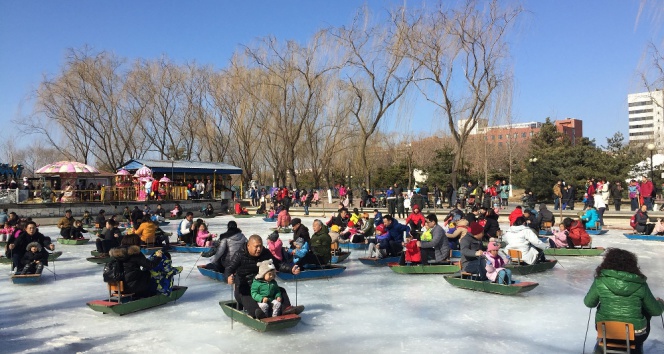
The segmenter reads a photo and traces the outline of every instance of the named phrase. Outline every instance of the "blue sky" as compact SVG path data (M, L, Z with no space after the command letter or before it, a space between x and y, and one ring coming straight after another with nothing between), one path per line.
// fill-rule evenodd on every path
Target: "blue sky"
M30 94L38 85L43 75L53 75L58 72L67 49L88 45L97 50L107 50L127 58L157 58L163 54L178 62L192 60L223 68L233 52L242 44L250 44L257 38L273 35L279 39L307 40L319 28L348 24L359 6L366 4L375 11L383 11L384 7L403 2L393 1L213 1L21 1L0 0L0 125L5 126L31 111ZM600 145L605 143L605 138L620 130L627 137L627 94L642 90L638 72L645 68L647 44L651 41L663 46L664 30L660 0L647 2L637 24L640 0L600 0L587 1L565 0L526 0L521 3L527 11L510 39L515 78L513 109L516 122L543 121L546 116L559 120L570 116L584 121L584 135L596 139ZM413 130L426 130L436 120L434 111L423 102L416 102L412 124ZM420 1L408 1L408 6L418 6ZM9 130L3 129L0 136L8 134Z

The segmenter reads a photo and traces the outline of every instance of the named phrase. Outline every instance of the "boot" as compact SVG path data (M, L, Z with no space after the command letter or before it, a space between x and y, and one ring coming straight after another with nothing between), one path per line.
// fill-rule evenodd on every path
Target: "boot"
M259 320L265 318L266 318L266 316L264 312L259 308L255 310L255 318Z

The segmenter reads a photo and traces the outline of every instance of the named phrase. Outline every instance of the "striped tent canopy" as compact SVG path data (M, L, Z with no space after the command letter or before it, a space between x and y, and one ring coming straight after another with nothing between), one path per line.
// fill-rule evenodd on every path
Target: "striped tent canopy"
M35 172L36 174L57 175L62 174L85 175L93 175L101 173L99 170L91 166L81 163L73 161L60 161L45 166L39 169Z

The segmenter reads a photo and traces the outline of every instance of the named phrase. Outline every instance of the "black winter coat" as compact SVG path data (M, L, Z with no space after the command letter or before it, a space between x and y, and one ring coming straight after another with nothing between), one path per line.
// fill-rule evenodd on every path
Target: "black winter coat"
M305 242L311 244L310 240L310 236L308 228L301 224L298 228L294 233L293 239L294 241L298 239L298 238L302 238Z
M151 286L151 281L150 270L157 266L160 262L162 258L156 257L151 261L146 258L140 251L140 246L135 246L112 248L108 254L122 263L124 270L124 281L125 293L147 294Z
M275 267L278 272L291 273L291 269L290 265L275 258L267 248L263 247L261 254L255 257L250 255L246 245L234 254L225 270L224 275L227 278L235 273L235 282L240 287L240 291L249 291L252 283L259 270L258 263L267 260L272 259Z
M51 241L50 237L47 237L37 231L31 237L26 231L22 231L14 243L15 247L12 254L16 254L22 259L24 255L27 251L26 248L30 242L35 242L39 243L42 247L42 253L48 257L48 252L45 250L51 245ZM46 267L47 265L47 257L43 262Z
M27 265L31 264L32 262L39 261L43 264L45 263L48 257L41 251L35 253L28 251L26 251L21 260L21 262L24 266Z
M496 237L497 237L497 233L500 229L500 227L498 221L494 218L485 218L486 223L485 224L484 228L485 238Z

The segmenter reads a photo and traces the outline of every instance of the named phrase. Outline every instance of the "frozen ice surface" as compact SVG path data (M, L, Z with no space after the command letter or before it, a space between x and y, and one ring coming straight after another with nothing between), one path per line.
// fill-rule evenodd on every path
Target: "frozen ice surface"
M39 285L14 285L9 280L9 265L0 266L0 353L134 353L145 352L168 353L229 353L233 352L330 353L367 352L396 353L578 353L582 351L589 311L582 302L601 257L557 257L561 264L549 272L524 276L519 279L539 282L539 287L528 293L509 297L454 288L439 275L403 275L394 273L387 268L372 268L361 264L356 258L364 255L364 251L354 251L344 264L348 270L335 279L300 281L297 286L297 303L306 306L302 320L295 328L277 333L258 333L238 323L233 325L218 305L218 301L232 298L231 287L203 276L193 267L207 262L197 254L173 254L174 264L185 266L178 283L190 287L182 298L175 303L123 316L104 315L87 308L86 302L107 297L106 285L101 277L103 267L86 261L95 245L91 243L81 246L56 245L63 255L45 271ZM655 296L664 297L664 243L628 240L617 230L594 238L594 246L626 248L638 254L641 267ZM246 235L257 234L267 237L275 223L265 223L259 218L237 219L227 216L208 220L213 233L225 232L228 220L235 220ZM645 348L648 353L664 353L664 331L660 318L653 318L651 333ZM585 350L591 353L596 334L593 325L594 309ZM294 303L296 298L296 284L277 280L286 290ZM56 227L41 227L41 232L56 239ZM174 231L178 222L173 221L164 229ZM309 228L314 218L301 218ZM282 240L287 241L292 234L282 234ZM51 271L58 273L55 281Z

